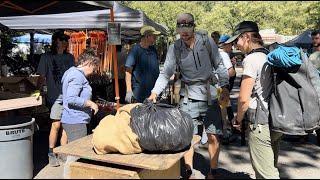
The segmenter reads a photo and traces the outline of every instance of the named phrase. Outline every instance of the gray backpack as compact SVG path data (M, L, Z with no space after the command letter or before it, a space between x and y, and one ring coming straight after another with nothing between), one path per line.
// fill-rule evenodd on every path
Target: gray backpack
M263 107L264 111L269 111L270 125L272 131L279 132L290 135L305 135L308 133L312 133L312 131L320 128L320 77L314 66L301 50L300 56L301 54L302 64L299 66L293 66L289 68L281 68L271 65L272 69L273 88L269 102L269 109L267 110Z
M320 78L316 69L301 51L301 55L303 63L299 68L289 71L284 69L274 68L274 90L272 94L271 93L270 104L271 126L273 131L280 132L291 135L305 135L319 128L320 122Z

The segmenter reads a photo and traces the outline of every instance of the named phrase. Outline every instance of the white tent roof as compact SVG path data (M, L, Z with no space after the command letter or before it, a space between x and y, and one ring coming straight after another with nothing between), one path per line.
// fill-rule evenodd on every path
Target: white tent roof
M56 14L36 15L20 16L0 17L0 23L1 23L11 29L24 30L28 30L32 29L37 30L60 29L102 29L107 30L107 22L110 22L110 12L109 8L104 10L88 11ZM114 3L114 20L121 23L122 32L121 34L128 38L136 38L139 36L139 32L140 28L144 25L149 25L154 27L163 34L167 34L167 28L159 24L154 22L147 17L142 11L135 10L115 2Z

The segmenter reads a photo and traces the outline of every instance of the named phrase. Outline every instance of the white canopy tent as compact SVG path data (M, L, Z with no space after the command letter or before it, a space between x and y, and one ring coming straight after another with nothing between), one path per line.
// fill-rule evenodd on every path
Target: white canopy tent
M107 22L110 22L110 9L106 9L104 10L86 11L80 12L64 13L56 14L34 15L20 16L0 17L0 23L1 23L11 29L22 30L41 30L64 29L72 29L77 30L82 29L96 29L107 30ZM132 9L116 2L115 1L113 5L114 17L114 22L120 22L122 30L121 33L124 39L135 39L139 37L139 32L140 28L144 25L148 25L153 26L156 30L160 31L163 35L167 35L167 28L153 21L146 16L144 12L137 10Z

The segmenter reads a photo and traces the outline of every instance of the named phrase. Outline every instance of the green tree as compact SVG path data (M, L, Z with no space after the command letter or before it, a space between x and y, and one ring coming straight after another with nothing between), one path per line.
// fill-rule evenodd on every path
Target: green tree
M309 5L311 6L308 6L307 11L307 22L309 26L309 28L320 29L320 2L313 2Z
M259 25L260 29L272 28L276 30L278 33L286 35L293 35L298 34L307 29L312 28L320 28L320 2L304 1L233 1L202 1L204 2L196 1L146 1L142 2L136 1L123 1L124 4L129 6L129 7L143 11L148 17L157 22L166 25L169 29L169 37L173 40L175 33L175 21L177 14L184 12L190 12L195 16L197 28L206 30L210 33L217 30L223 33L231 34L235 27L235 25L244 20L251 20L257 22Z

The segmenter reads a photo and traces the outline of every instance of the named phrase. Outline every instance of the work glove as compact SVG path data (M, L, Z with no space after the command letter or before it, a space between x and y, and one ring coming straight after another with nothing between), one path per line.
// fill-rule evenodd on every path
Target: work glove
M126 103L131 103L132 101L133 96L133 92L131 91L130 91L126 93L125 100Z

